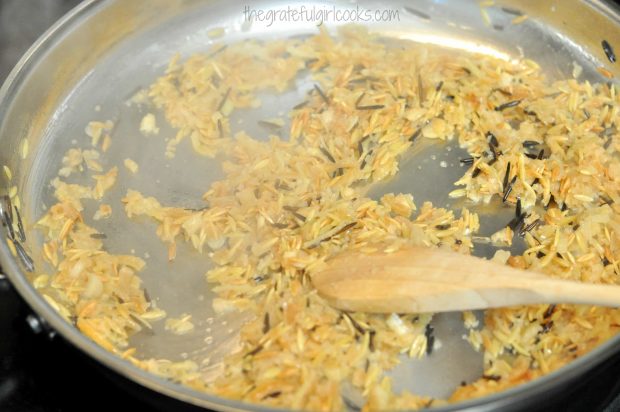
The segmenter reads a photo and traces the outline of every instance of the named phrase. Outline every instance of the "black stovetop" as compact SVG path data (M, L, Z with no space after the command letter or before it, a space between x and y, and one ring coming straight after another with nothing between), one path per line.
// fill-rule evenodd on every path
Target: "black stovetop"
M100 410L112 411L118 409L122 404L123 410L138 411L149 410L149 407L116 385L109 377L102 373L87 359L74 348L59 338L49 339L46 333L36 335L25 320L30 313L28 308L6 282L0 281L0 411L9 412L64 412Z
M26 320L31 313L27 306L5 280L0 280L0 411L11 412L63 412L100 410L147 411L153 408L143 401L145 394L127 393L123 379L104 373L82 354L58 337L50 339L47 333L34 333ZM49 25L77 4L80 0L0 0L0 84L24 52ZM620 400L615 398L620 394L620 355L588 375L581 385L570 388L561 399L552 400L551 405L542 407L547 411L620 411Z

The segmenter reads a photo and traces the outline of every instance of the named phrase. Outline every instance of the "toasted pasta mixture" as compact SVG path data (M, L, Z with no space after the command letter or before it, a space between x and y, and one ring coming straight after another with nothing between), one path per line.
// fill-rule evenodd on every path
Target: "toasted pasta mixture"
M52 275L40 275L35 284L52 286L56 297L45 298L89 338L146 370L218 396L266 405L322 411L340 411L353 405L367 411L421 408L478 397L524 383L565 365L615 335L620 325L620 310L576 305L536 305L487 310L482 326L471 312L463 314L472 346L484 353L484 376L457 389L449 399L433 399L406 392L394 393L387 373L403 356L420 357L433 350L428 325L432 315L376 315L342 312L329 307L311 286L312 275L331 257L344 250L391 251L410 244L449 249L464 254L472 253L480 218L469 209L449 210L415 200L411 193L392 193L375 200L367 195L370 186L397 175L401 159L421 140L455 141L472 156L461 161L469 167L449 195L470 206L498 199L516 209L515 218L489 240L507 246L520 235L528 246L523 254L495 256L508 265L543 273L551 277L593 283L619 284L620 182L617 91L613 84L592 84L571 79L550 83L532 60L509 62L478 55L462 55L408 42L391 44L357 27L346 27L333 37L325 30L311 37L266 42L250 41L215 47L207 53L172 60L165 74L146 91L159 124L167 120L178 132L168 141L166 156L174 157L177 145L190 143L198 154L219 159L226 177L204 188L204 207L198 210L164 206L155 197L128 189L122 204L105 206L130 217L145 216L159 223L157 234L169 247L169 258L174 259L177 242L188 242L205 256L206 280L219 297L211 303L218 314L243 310L254 315L241 329L239 350L228 355L215 378L196 363L141 358L131 345L131 336L167 314L146 296L138 273L150 270L138 257L113 255L104 250L105 236L88 226L81 199L102 199L115 182L119 168L104 171L99 162L99 144L110 145L110 122L92 122L87 129L95 149L68 151L54 185L58 201L38 223L45 236L44 256L54 268ZM285 92L301 74L310 73L313 85L305 100L290 110L290 127L281 137L258 140L244 132L232 134L230 116L237 109L260 106L259 92ZM172 333L192 333L191 316L165 320ZM165 137L149 112L137 131L158 139ZM69 183L72 173L94 171L92 187ZM344 385L353 385L365 399L359 406L342 394ZM282 127L282 121L268 120L273 127Z

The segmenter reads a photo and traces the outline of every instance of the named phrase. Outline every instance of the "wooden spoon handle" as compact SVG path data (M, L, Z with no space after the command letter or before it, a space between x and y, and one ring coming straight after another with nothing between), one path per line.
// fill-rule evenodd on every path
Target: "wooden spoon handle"
M384 313L408 313L457 311L540 303L578 303L608 306L620 306L620 286L591 284L555 279L542 275L517 269L480 258L429 248L412 247L392 254L379 253L375 254L345 253L327 262L327 268L313 275L313 283L320 293L334 306L342 310Z

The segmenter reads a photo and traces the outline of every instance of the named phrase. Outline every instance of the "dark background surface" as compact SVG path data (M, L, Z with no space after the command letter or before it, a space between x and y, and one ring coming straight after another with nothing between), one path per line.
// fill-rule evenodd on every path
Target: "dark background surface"
M0 279L0 412L55 412L112 410L146 411L154 409L144 399L154 398L149 394L130 394L126 391L131 385L119 378L104 374L87 359L59 338L50 339L46 333L35 334L25 320L30 313L28 308L6 282ZM24 52L51 24L77 4L79 0L0 0L0 84ZM567 389L560 398L549 399L549 405L529 406L527 410L564 411L620 411L619 402L613 400L620 392L620 357L611 360L591 374L580 384ZM168 405L157 409L176 410L174 406Z
M0 0L0 84L21 56L38 37L59 18L80 2L79 0Z

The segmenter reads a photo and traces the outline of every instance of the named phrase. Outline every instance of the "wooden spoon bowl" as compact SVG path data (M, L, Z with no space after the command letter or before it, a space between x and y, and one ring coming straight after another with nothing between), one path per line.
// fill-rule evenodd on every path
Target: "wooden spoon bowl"
M484 259L437 249L411 246L394 253L382 253L365 254L357 252L346 252L329 260L326 267L313 275L312 280L320 295L327 299L331 305L341 310L378 313L414 313L459 311L503 307L526 304L559 303L588 304L613 307L620 306L620 286L614 285L593 284L557 279L529 271L525 271Z

